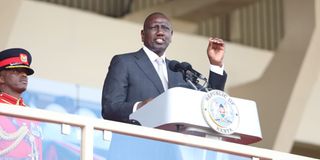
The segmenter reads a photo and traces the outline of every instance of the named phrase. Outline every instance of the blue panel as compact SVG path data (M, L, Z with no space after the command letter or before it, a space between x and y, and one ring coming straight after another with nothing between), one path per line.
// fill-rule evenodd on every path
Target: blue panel
M187 160L196 160L194 159L201 160L252 160L248 157L243 157L220 152L211 151L199 148L192 147L188 146L165 142L147 139L118 134L112 134L112 140L108 150L107 159L110 160L182 160L180 159Z
M33 108L37 108L61 113L66 113L101 119L101 107L100 103L101 99L101 91L97 89L93 88L83 87L76 84L58 82L44 79L34 78L31 77L29 80L29 85L27 91L23 95L26 104ZM81 133L80 128L74 129L73 127L71 130L71 134L67 136L59 133L61 129L60 125L54 124L45 124L43 126L45 141L44 146L50 153L50 157L58 157L57 160L69 160L80 159L80 139ZM107 148L103 148L102 143L96 143L94 150L94 160L103 160L105 159L103 154L106 153ZM71 150L66 148L73 148Z

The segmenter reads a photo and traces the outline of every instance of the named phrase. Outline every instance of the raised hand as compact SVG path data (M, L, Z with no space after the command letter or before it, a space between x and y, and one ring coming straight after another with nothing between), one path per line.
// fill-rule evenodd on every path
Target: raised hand
M224 42L223 40L218 38L214 38L210 37L209 40L208 48L207 49L207 53L209 60L210 64L212 65L216 65L221 67L223 66L224 50Z

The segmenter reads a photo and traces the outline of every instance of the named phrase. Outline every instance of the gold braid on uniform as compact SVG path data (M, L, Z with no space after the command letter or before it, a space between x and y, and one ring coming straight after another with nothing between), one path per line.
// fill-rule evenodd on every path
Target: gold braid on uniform
M11 151L15 149L27 134L29 130L28 129L26 125L22 125L17 131L13 133L8 133L1 128L3 127L0 127L0 140L11 141L15 140L14 141L14 142L6 148L0 151L0 155L1 157Z
M31 152L28 156L32 159L30 160L37 160L39 159L39 155L36 144L35 138L33 134L31 134L27 126L26 125L22 125L17 131L13 133L8 133L2 129L1 125L0 128L0 142L1 140L8 141L14 141L12 144L2 150L0 150L0 157L2 157L6 154L10 152L16 148L27 135L29 137L28 140L28 141L30 144L31 148Z

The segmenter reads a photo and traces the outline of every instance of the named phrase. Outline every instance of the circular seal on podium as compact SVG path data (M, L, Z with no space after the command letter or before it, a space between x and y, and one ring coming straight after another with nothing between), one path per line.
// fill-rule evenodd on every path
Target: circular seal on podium
M208 125L214 130L219 133L224 134L233 134L237 129L239 125L239 114L238 109L236 105L230 96L224 92L219 90L211 90L204 95L202 101L201 109L202 109L203 116Z

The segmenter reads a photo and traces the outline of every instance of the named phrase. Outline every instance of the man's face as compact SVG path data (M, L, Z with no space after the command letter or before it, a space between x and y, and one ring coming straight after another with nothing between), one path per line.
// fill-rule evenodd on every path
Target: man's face
M7 69L0 71L0 83L3 91L18 93L20 93L20 94L26 90L27 88L28 82L28 78L26 73L26 69L20 68L18 69Z
M145 46L160 56L162 56L168 46L171 42L171 40L173 32L171 25L168 19L162 15L154 15L150 17L145 21L144 28L141 32L141 36L142 40L143 41Z

